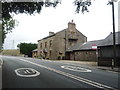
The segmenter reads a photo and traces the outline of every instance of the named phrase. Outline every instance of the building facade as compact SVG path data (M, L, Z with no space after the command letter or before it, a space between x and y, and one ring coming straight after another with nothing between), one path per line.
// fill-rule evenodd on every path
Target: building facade
M69 22L68 24L68 28L65 29L56 33L52 32L49 32L49 36L46 37L40 40L38 40L38 58L51 59L57 59L55 60L61 59L65 59L65 54L66 50L70 48L77 43L82 43L87 42L87 37L80 32L76 29L76 24L72 22Z
M86 61L93 62L97 62L98 58L97 60L98 54L97 52L98 50L97 46L103 41L101 40L97 40L95 41L89 41L85 43L78 43L66 51L67 60L68 59L78 61Z

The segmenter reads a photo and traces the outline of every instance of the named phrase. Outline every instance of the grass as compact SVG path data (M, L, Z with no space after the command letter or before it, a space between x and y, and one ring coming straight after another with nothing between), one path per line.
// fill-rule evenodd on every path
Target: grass
M9 50L4 50L2 51L2 55L7 55L16 56L20 56L21 54L20 55L20 50L18 49L11 49Z

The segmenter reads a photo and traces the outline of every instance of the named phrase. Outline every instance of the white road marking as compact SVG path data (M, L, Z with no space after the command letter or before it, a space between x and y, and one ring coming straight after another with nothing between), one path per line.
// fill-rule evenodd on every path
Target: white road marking
M40 67L43 68L44 68L57 73L68 77L74 79L85 83L93 86L99 88L108 89L117 90L117 89L106 85L95 82L81 77L74 75L73 75L69 73L64 72L59 70L57 70L53 68L48 67L35 63L28 61L24 59L19 59L19 60L27 62Z
M2 57L1 55L0 62L0 68L2 68L3 62Z
M107 72L118 73L120 72L114 71L107 70Z
M76 66L64 65L65 66L61 66L61 68L73 71L82 72L91 72L91 70L84 68L83 68Z
M63 63L63 64L73 65L73 66L81 66L81 65L72 64L72 63ZM115 71L106 70L107 72L112 72L112 73L120 73ZM87 66L87 68L91 69L91 67ZM61 62L62 63L62 62ZM98 68L99 69L99 68Z
M39 73L37 70L30 68L19 68L15 70L16 75L23 77L35 77L39 75L40 75L40 71ZM34 75L23 75L17 72L21 72L18 70L22 70L23 69L28 69L37 73L33 74ZM29 73L25 71L24 71L25 74Z
M27 73L30 73L29 70L26 70Z
M25 74L28 74L26 73L28 72L24 71Z
M0 59L1 64L0 62L1 66L3 63L3 61L1 57Z

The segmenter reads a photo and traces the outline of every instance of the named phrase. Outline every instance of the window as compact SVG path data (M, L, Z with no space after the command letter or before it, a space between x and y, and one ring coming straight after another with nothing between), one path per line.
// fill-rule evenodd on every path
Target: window
M72 42L70 42L70 46L72 46Z
M52 52L50 49L49 54L51 57Z
M52 46L52 41L51 39L49 43L50 47Z
M59 51L59 55L62 55L64 53L60 52Z
M70 33L73 35L76 33L73 31Z
M45 42L45 49L47 46L47 42Z
M42 50L42 44L41 42L40 47Z

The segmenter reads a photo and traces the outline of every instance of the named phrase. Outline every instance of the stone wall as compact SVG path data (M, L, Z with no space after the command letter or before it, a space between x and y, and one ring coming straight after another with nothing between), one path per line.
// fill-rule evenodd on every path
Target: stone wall
M94 51L91 50L87 50L89 51L74 51L74 54L73 52L71 53L70 54L70 59L77 61L93 61L97 62L97 56L96 51L92 50Z
M53 36L45 39L40 40L38 43L38 58L42 58L47 59L47 58L51 59L53 57L51 57L53 54L53 49L52 49L54 45L53 46L54 36ZM50 56L50 52L51 50L51 54ZM50 44L51 41L51 46ZM46 45L45 46L45 44L46 44Z

